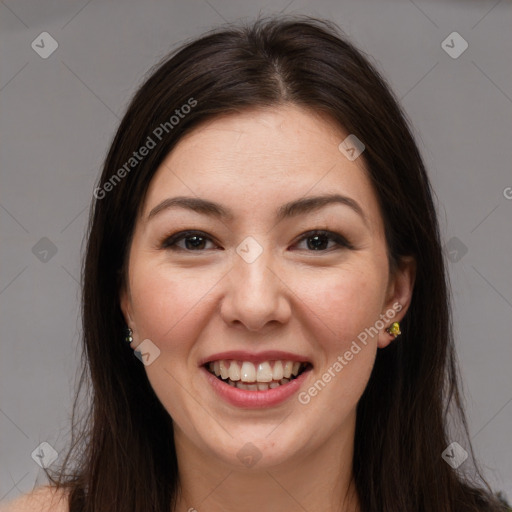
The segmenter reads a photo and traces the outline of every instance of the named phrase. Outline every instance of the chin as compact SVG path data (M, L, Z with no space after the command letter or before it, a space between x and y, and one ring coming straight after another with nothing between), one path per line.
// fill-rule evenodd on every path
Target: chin
M310 436L301 436L297 433L291 432L289 426L283 423L277 423L248 426L240 423L234 424L224 423L223 426L227 432L221 427L217 427L217 435L211 437L212 429L205 433L209 437L201 439L201 444L209 451L213 453L214 457L221 460L227 465L239 470L245 468L252 470L260 470L267 469L284 464L302 454L308 450L301 438Z

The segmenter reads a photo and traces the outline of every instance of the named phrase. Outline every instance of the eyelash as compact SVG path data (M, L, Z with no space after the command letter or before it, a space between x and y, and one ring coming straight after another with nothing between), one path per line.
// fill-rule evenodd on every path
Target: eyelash
M213 241L206 233L199 231L191 231L193 230L179 232L165 238L160 245L161 249L166 249L174 251L197 252L202 252L208 249L191 250L179 247L176 245L179 241L196 236L204 239L208 241ZM313 230L303 234L301 238L295 243L298 243L316 236L324 236L333 241L338 245L338 248L354 249L354 246L345 238L337 233L325 230ZM327 253L332 251L334 249L326 249L324 250L309 250L306 252L314 252Z

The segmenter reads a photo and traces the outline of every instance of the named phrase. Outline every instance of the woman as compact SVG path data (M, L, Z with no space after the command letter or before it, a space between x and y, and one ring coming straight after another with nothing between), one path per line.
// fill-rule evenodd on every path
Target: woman
M92 394L87 424L76 424L72 447L61 471L52 477L53 487L38 489L31 498L58 511L154 511L287 510L381 512L442 511L451 512L504 510L474 466L458 389L447 281L432 193L426 171L404 116L385 83L368 61L327 22L305 18L260 21L251 26L218 30L184 46L151 74L132 100L109 151L95 195L83 273L83 316L84 346ZM459 430L448 432L447 416L459 418Z

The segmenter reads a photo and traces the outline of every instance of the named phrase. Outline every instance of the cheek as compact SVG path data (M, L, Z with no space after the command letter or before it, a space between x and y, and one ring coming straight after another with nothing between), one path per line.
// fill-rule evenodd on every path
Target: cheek
M337 272L330 271L323 276L316 275L310 279L304 279L304 274L297 280L298 288L297 294L303 301L307 307L321 322L325 328L327 337L336 348L348 344L367 328L375 324L381 311L384 290L383 275L376 269L369 266L364 269L341 269Z
M377 337L371 328L379 318L384 284L383 277L376 269L368 268L360 272L353 269L332 274L321 280L316 279L308 285L303 281L301 291L310 323L309 330L314 336L319 355L317 371L309 386L299 396L300 403L306 405L304 410L313 419L319 410L330 410L329 414L321 428L330 432L354 410L367 385L374 364L377 347Z
M202 275L199 280L196 273L178 269L171 271L163 265L141 264L133 266L132 280L130 284L132 297L139 336L150 339L159 345L173 339L173 344L179 344L180 339L187 340L181 331L187 326L187 336L191 337L190 327L194 326L200 331L199 315L204 313L205 305L208 301L209 292L217 281L218 277L210 275Z

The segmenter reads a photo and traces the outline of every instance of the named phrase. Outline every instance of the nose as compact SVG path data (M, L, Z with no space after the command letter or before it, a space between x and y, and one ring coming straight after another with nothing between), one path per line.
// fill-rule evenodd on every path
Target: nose
M278 266L273 261L268 248L254 261L249 263L236 253L234 257L234 265L231 271L227 274L225 282L226 289L221 308L221 316L228 325L241 325L250 331L263 331L267 326L285 324L289 320L291 311L290 300L291 290L279 274Z

